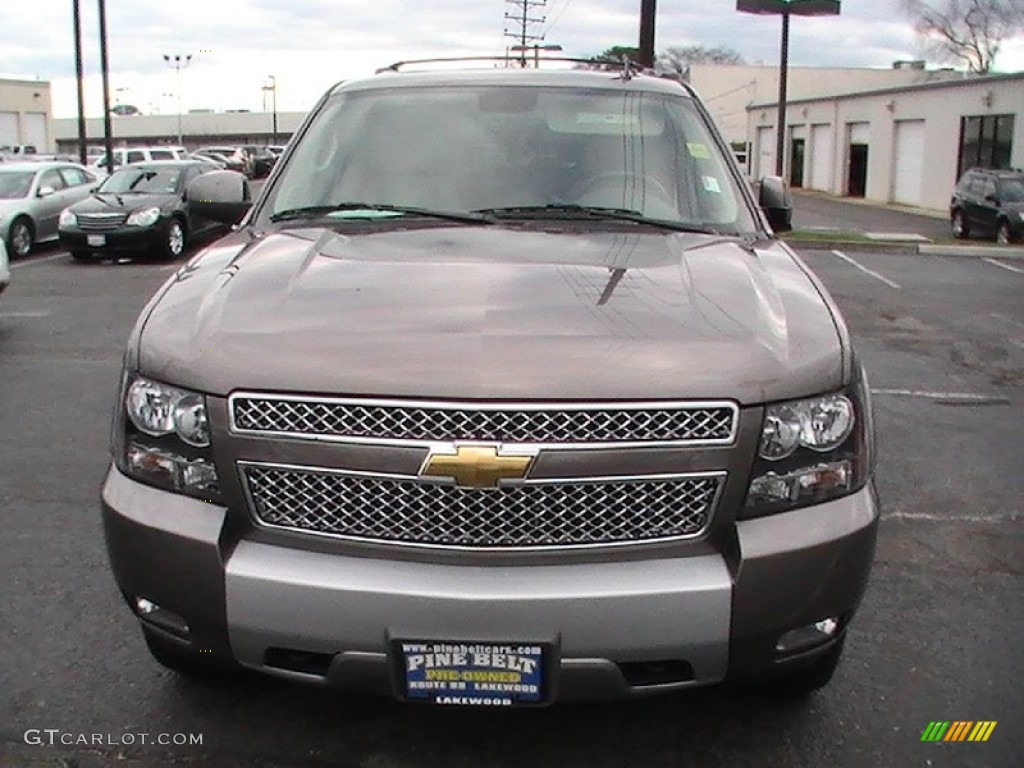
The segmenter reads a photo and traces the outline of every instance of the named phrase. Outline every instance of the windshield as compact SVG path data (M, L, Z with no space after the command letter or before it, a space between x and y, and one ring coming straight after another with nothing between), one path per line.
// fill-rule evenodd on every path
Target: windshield
M99 192L116 194L131 193L156 194L174 194L178 192L182 170L178 168L166 168L158 169L135 166L117 171L106 179L99 188Z
M570 207L603 208L726 234L747 234L757 228L733 177L695 106L685 95L542 87L464 87L393 88L339 95L321 111L296 149L270 201L269 215L305 208L324 209L353 202L455 212L489 211L499 215L512 208L516 218L574 218Z
M0 199L11 199L22 198L28 195L35 173L33 172L26 172L0 171Z
M1024 179L1002 179L999 184L999 197L1002 202L1024 202Z

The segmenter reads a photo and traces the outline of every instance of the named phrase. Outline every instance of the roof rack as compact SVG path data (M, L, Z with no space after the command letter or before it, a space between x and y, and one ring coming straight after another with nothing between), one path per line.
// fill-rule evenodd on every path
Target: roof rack
M399 61L385 67L378 68L374 73L379 74L387 72L399 72L405 67L416 65L442 63L480 62L485 61L511 63L516 61L524 62L523 69L530 62L564 62L599 66L603 69L619 70L624 79L630 79L637 74L658 74L653 70L642 68L635 62L626 57L620 59L596 58L562 57L525 54L521 56L500 55L433 58Z

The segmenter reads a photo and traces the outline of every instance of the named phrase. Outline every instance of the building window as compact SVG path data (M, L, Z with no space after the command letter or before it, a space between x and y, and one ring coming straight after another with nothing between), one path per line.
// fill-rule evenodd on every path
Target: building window
M1012 154L1012 145L1014 129L1014 114L1004 115L966 116L961 118L961 131L958 169L961 176L968 168L979 167L997 169L1009 168Z

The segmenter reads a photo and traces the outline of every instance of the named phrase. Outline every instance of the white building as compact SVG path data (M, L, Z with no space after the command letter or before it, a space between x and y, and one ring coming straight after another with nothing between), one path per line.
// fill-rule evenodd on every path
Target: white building
M897 203L939 210L947 207L953 186L964 169L975 166L1024 168L1024 72L1003 75L962 77L958 80L918 84L830 96L787 100L785 176L790 185L888 203ZM753 104L747 111L747 137L751 143L750 174L755 179L775 173L777 103Z
M112 115L112 139L115 147L167 144L178 144L178 130L182 132L184 145L189 149L218 144L285 144L304 118L305 112L282 112L277 114L277 134L274 136L274 116L270 113L250 112L217 113L207 112L184 113L180 118L176 115L142 115L124 116ZM75 118L59 118L53 122L59 152L75 155L78 150L78 124ZM86 122L87 145L98 147L104 145L104 127L102 118L89 118Z
M691 65L684 76L700 95L723 135L738 150L744 149L747 138L747 106L778 101L779 65ZM849 68L789 67L787 82L787 100L832 95L962 78L961 74L946 70L925 71L923 61L899 61L890 68Z
M51 126L51 95L49 82L0 79L0 145L29 144L35 145L40 153L52 152L54 145Z

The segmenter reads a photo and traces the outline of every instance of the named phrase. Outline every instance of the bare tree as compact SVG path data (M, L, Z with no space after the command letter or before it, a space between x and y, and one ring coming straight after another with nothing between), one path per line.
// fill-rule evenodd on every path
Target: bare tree
M916 31L926 42L929 53L944 61L963 63L972 73L987 73L991 71L1002 41L1024 29L1024 0L900 0L904 11L914 22Z
M669 47L658 56L657 63L660 70L682 74L693 64L745 64L743 57L735 50L722 46L713 47L698 45L692 45L681 47Z

